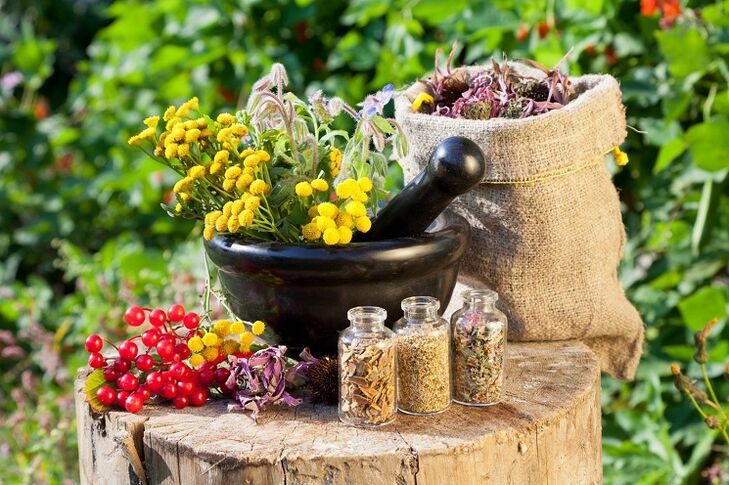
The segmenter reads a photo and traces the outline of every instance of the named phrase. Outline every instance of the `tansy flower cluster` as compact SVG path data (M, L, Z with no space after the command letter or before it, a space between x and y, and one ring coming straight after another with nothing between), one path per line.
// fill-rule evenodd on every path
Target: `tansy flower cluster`
M365 233L371 228L371 222L365 204L369 199L368 193L374 188L370 178L363 177L358 180L350 178L344 180L337 185L333 195L325 197L327 201L316 203L316 197L312 197L318 185L323 181L315 180L310 183L301 181L296 187L296 194L307 202L312 199L313 204L309 208L307 213L311 220L302 227L302 237L308 241L322 241L327 245L348 244L352 239L354 230Z
M179 106L170 106L163 113L143 119L144 129L128 140L130 145L138 146L155 159L171 168L179 176L171 188L177 199L175 206L168 209L170 215L203 220L203 237L208 241L219 235L233 234L247 239L293 243L348 244L356 231L368 232L379 201L388 196L383 187L389 163L383 152L387 143L391 141L397 155L402 156L406 144L396 122L382 117L382 109L392 96L390 91L369 96L359 112L337 98L327 99L320 93L305 102L290 93L282 92L288 78L282 65L275 65L270 73L256 83L245 109L234 114L225 112L213 117L201 111L198 98L194 97ZM346 113L357 121L353 134L329 126L340 113Z
M229 320L217 320L207 332L203 330L188 340L187 345L190 351L189 364L194 368L198 368L205 362L218 362L234 354L246 354L250 352L255 336L263 334L266 325L261 320L250 324L250 331L244 322L238 321L233 322Z

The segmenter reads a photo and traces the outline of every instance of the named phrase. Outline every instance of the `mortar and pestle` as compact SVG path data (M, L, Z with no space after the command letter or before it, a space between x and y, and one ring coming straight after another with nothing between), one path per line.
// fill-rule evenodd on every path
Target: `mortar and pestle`
M326 247L244 241L231 236L217 236L204 244L209 258L220 270L219 276L224 294L236 315L245 320L265 320L272 338L294 350L309 346L315 354L335 354L338 332L348 325L346 315L349 308L364 305L380 306L388 311L388 324L402 317L401 300L412 295L427 295L439 298L444 309L449 301L457 279L459 263L470 241L470 227L464 218L451 212L443 212L454 198L476 186L485 173L484 156L478 146L466 137L451 137L440 143L433 152L426 168L379 212L368 233L358 233L356 239L346 246Z

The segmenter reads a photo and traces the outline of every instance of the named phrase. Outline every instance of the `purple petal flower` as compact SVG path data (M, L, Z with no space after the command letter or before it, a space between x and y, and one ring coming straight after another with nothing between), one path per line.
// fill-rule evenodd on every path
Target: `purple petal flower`
M295 398L286 391L286 378L287 370L284 355L287 350L284 346L279 347L269 347L258 351L248 358L230 358L231 368L231 373L226 383L227 387L235 387L234 399L238 402L239 408L251 411L251 417L255 420L260 412L268 405L280 402L294 407L302 402Z
M385 106L390 102L394 95L394 87L392 84L388 84L381 90L373 94L368 95L363 102L359 103L358 106L361 106L360 116L370 117L378 114L382 116Z
M0 79L0 87L5 90L11 90L18 86L23 80L23 75L18 71L12 71L7 74Z

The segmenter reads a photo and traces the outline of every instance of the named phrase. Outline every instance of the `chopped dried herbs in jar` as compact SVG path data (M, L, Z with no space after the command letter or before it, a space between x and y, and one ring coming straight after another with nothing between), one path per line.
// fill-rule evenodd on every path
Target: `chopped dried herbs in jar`
M441 412L448 408L451 400L450 389L449 352L446 328L442 331L424 335L418 334L399 336L397 348L398 360L398 406L401 411L414 414L431 414Z
M340 343L340 370L341 374L340 383L340 417L346 422L351 424L370 425L379 425L388 423L394 419L396 410L395 348L392 344L388 346L376 345L348 344Z
M452 316L452 362L453 400L462 404L481 406L501 402L503 395L504 369L504 358L507 330L506 316L495 307L496 293L490 290L472 290L464 295L464 307Z

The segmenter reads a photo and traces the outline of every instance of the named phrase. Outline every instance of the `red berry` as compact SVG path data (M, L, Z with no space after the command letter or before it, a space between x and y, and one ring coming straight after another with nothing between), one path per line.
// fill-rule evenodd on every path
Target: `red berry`
M98 401L107 406L112 405L116 400L117 395L115 390L109 386L102 386L97 390L96 395Z
M215 379L214 369L207 367L202 367L197 374L198 378L198 382L203 386L208 387Z
M204 405L207 399L208 394L206 389L196 388L189 394L188 398L191 405L198 407Z
M188 380L182 380L177 382L176 386L177 388L177 394L183 396L188 396L193 391L195 387L193 382Z
M185 311L184 306L179 304L174 304L176 305L171 306L168 312L168 316L171 322L175 323L179 322L183 319L185 315Z
M117 392L117 397L116 404L122 408L126 407L125 406L125 402L130 393L122 390Z
M156 345L160 339L162 333L157 329L149 329L142 333L141 338L142 342L146 347L150 348Z
M103 367L105 364L105 360L102 354L98 353L99 352L94 352L89 355L88 361L88 365L92 368L97 369Z
M170 360L173 356L175 352L175 345L173 341L169 339L165 339L159 341L156 345L156 350L160 357L164 360Z
M131 391L135 390L138 386L139 382L138 378L134 374L126 373L118 378L116 383L118 387L126 391Z
M183 321L183 325L190 330L195 329L199 325L200 319L198 313L190 312L184 316Z
M130 306L126 311L124 317L125 322L130 326L136 327L142 325L145 319L145 315L143 309L137 306Z
M142 395L136 392L131 394L126 398L124 406L127 412L134 413L138 413L142 409L144 400Z
M166 399L173 399L177 394L177 389L176 385L172 382L166 382L161 386L159 394Z
M185 380L189 379L192 375L191 369L184 364L185 363L177 362L172 364L169 369L173 376L177 380Z
M169 371L163 371L162 374L163 382L170 382L174 383L174 379L175 381L173 374Z
M119 373L115 370L113 366L109 366L109 367L104 368L103 373L105 381L109 382L113 382L119 377Z
M214 373L215 380L219 386L224 386L230 374L229 370L225 368L217 368Z
M150 313L148 318L151 325L155 327L159 327L163 325L167 322L167 315L163 310L159 309L155 309Z
M162 385L163 385L164 381L163 377L161 372L152 372L147 375L146 380L146 384L152 392L158 394Z
M120 345L118 351L121 358L131 361L137 356L138 352L138 348L136 344L131 340L127 340Z
M138 355L135 362L137 368L142 371L148 371L154 366L155 362L151 356L147 354Z
M175 407L175 408L180 409L186 408L189 402L188 398L185 396L177 396L173 399L173 403Z
M186 344L182 343L175 345L175 353L179 355L180 356L180 360L184 360L188 358L191 354L191 352L189 348Z
M143 398L144 402L150 399L152 394L148 386L146 385L140 385L136 392L140 394Z
M118 372L116 373L122 374L128 372L131 368L131 362L120 357L115 359L114 364L114 369Z
M90 334L87 338L85 342L85 348L87 352L92 353L100 352L103 346L103 340L100 336L95 334Z

